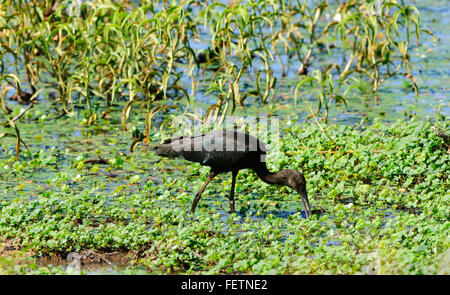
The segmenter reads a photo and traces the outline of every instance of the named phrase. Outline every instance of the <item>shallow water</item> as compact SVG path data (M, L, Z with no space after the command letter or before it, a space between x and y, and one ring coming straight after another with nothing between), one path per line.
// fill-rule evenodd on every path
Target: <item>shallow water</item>
M60 190L53 180L61 179L61 173L67 174L67 184L70 191L77 193L84 191L106 195L113 199L114 192L123 185L128 195L138 192L150 183L160 185L165 183L161 171L153 164L162 160L147 151L152 147L139 147L134 154L135 163L124 160L124 164L116 167L112 165L86 165L78 171L75 163L80 155L84 155L84 159L98 159L96 149L100 150L102 157L112 161L118 155L128 155L131 142L130 133L121 131L118 116L114 116L109 125L86 127L80 125L79 118L61 118L57 120L31 121L27 124L19 123L22 136L34 153L41 149L51 154L57 154L58 165L50 164L46 168L26 169L20 177L0 177L0 198L10 200L16 198L32 199L46 190ZM424 57L420 55L412 55L411 69L421 89L418 97L403 87L403 79L397 78L388 81L378 92L380 103L375 103L373 98L353 97L349 102L348 111L342 107L333 107L330 112L330 121L351 125L359 124L366 113L370 119L384 113L384 119L391 122L401 117L414 114L423 119L434 118L437 112L448 117L450 113L450 70L449 63L450 35L448 31L450 11L447 1L421 1L416 4L421 12L422 23L434 32L439 41L435 49ZM262 114L278 115L282 118L289 118L302 122L310 112L298 102L294 108L294 90L298 81L295 75L296 67L291 66L286 77L281 77L281 66L273 66L278 80L274 99L262 107L249 99L244 110L237 110L235 114L239 116L258 116ZM237 207L242 210L236 215L242 218L247 217L256 222L266 219L269 214L284 220L299 212L304 216L300 202L284 202L278 207L268 204L261 214L257 212L259 204L251 206L237 202ZM230 219L227 197L216 192L207 192L198 206L206 209L212 214L219 213L222 221ZM87 274L122 274L124 270L121 266L109 266L99 265L84 269ZM200 90L196 95L196 103L193 107L204 107L216 102L215 95L204 95ZM172 171L168 172L172 177L184 177L186 162L171 159ZM0 159L6 159L14 155L14 144L12 140L2 144L7 148L0 149ZM187 209L198 186L193 184L186 193L189 201L179 206ZM136 109L137 114L129 120L143 131L143 121ZM396 218L398 211L386 210L383 222ZM317 56L317 64L325 64L336 56ZM252 203L259 198L258 194L241 193ZM135 184L127 185L130 176L139 176L140 180ZM343 242L336 240L329 240L326 246L339 246ZM156 132L165 115L161 115L155 119ZM163 199L159 204L163 207L169 207L173 204ZM231 175L224 175L214 181L220 182L229 179ZM76 180L78 173L84 177L81 182ZM432 42L428 40L424 45L430 49ZM86 172L95 166L99 168L94 172ZM205 48L207 44L195 44L200 48ZM14 102L8 102L11 107L18 107ZM46 161L48 154L44 154L42 160ZM27 180L19 185L18 179ZM314 103L314 97L309 97L310 101ZM28 160L21 154L21 160ZM189 177L199 179L199 175ZM285 238L290 233L283 233ZM41 107L36 105L35 111ZM184 82L189 85L187 78Z
M433 48L432 38L424 34L421 39L422 45L412 50L410 64L411 72L418 82L419 88L419 96L415 96L413 91L404 87L405 78L401 77L394 77L384 83L378 92L378 102L372 97L364 97L367 95L356 95L350 98L347 111L344 106L333 106L330 112L330 121L346 124L357 124L366 113L370 119L381 114L385 116L385 120L392 121L404 116L414 114L422 118L433 118L439 110L440 114L450 116L450 70L449 63L450 35L448 31L450 11L447 1L428 1L405 1L405 4L411 3L417 6L421 14L421 22L424 27L431 30L438 40L436 47ZM254 98L247 99L245 111L237 109L235 114L243 116L251 115L256 116L263 113L285 117L297 118L302 122L309 114L309 110L298 101L294 109L294 91L299 79L296 73L297 67L293 61L285 63L289 68L285 78L281 74L281 67L277 61L273 63L272 69L278 80L273 100L263 107L258 104L253 104ZM334 61L342 59L338 49L331 54L324 53L316 55L313 61L313 68L320 68L327 65L330 61ZM216 100L215 95L204 95L201 90L195 97L198 106L214 104ZM308 95L304 98L309 99L314 109L316 98ZM262 62L256 59L254 68L259 68ZM204 41L203 46L197 44L197 48L204 48L210 45ZM429 48L434 49L426 55L422 54ZM190 82L187 78L184 85L189 88ZM287 56L281 56L282 61L288 61ZM248 80L244 80L244 83L253 84ZM204 40L209 40L205 36Z
M450 11L447 1L405 1L405 4L411 3L419 8L421 24L427 29L431 29L438 41L434 48L431 36L422 34L421 45L410 50L410 64L411 72L417 80L420 94L416 97L411 89L405 88L406 78L396 76L386 81L379 90L377 94L378 100L363 94L354 94L348 98L348 109L343 105L333 105L330 110L329 117L331 121L351 125L359 123L364 116L371 118L381 115L388 121L393 121L401 117L414 114L422 118L434 118L437 112L445 116L450 116L450 70L449 63L450 35L447 29L449 25ZM307 89L294 108L294 89L301 78L295 74L299 66L295 60L289 60L286 55L279 56L287 68L286 77L282 77L282 68L277 59L273 62L272 69L277 82L273 99L265 105L259 104L259 98L251 97L246 100L244 109L236 108L235 115L240 116L252 116L256 117L261 114L267 114L296 119L301 122L310 114L309 109L301 102L303 98L309 100L314 110L317 102L315 95L311 95L311 91ZM206 71L205 80L202 79L203 74L200 70L197 74L200 85L190 109L199 108L204 112L211 105L217 102L216 94L205 94L214 72ZM311 69L320 69L332 62L340 62L342 57L338 45L329 55L327 52L315 53ZM201 25L200 40L192 40L192 49L204 49L210 46L210 36L207 31L203 31ZM248 76L243 77L241 84L242 89L254 86L252 71L262 68L262 61L256 58ZM191 79L185 74L181 79L184 88L190 93ZM162 121L166 115L161 114L155 118L156 125ZM40 101L46 102L45 94L40 94ZM434 49L425 55L425 50ZM27 91L27 83L22 86ZM169 114L173 114L174 110L169 110ZM138 114L139 110L134 109Z

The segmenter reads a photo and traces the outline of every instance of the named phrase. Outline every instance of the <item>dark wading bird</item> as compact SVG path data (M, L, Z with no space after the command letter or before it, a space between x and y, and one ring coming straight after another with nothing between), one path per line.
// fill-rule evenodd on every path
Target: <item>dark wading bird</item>
M312 215L306 190L306 182L303 174L296 170L289 169L276 172L271 172L267 169L265 160L266 152L265 144L253 136L246 133L230 130L220 130L192 136L183 136L165 140L156 150L157 155L168 157L182 157L187 160L200 163L201 165L211 167L209 175L204 183L196 195L192 204L191 213L194 213L197 204L204 190L211 180L217 175L221 173L232 172L232 181L229 199L231 212L235 213L234 202L234 194L236 177L240 169L253 169L261 180L269 184L275 184L287 186L293 189L299 193L305 212L307 218Z

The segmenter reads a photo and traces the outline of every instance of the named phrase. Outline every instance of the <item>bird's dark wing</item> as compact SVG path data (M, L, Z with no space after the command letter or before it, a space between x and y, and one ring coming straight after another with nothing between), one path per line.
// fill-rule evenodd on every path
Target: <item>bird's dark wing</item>
M264 143L253 136L246 133L233 130L217 130L206 133L189 136L182 136L173 138L165 141L158 149L157 154L163 156L181 156L187 160L200 163L202 165L209 166L216 171L226 172L227 171L234 171L245 168L254 168L263 159L260 155L265 155L265 147Z
M161 144L167 144L181 139L186 136L179 136L177 137L171 138L163 140L163 143Z

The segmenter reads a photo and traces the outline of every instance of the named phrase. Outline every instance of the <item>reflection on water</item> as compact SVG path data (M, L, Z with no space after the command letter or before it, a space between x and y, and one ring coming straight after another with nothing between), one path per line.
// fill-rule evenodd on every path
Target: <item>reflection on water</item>
M392 121L406 115L416 114L422 118L433 118L439 110L442 115L450 116L450 71L449 62L450 36L448 32L450 16L450 7L446 1L422 1L415 3L421 12L421 22L434 32L439 41L436 48L426 56L418 55L411 55L411 69L421 89L418 97L404 86L404 77L396 77L388 81L378 92L379 103L373 97L355 96L351 98L347 109L343 106L331 108L329 121L352 125L359 124L366 113L369 119L384 113L385 120ZM107 155L129 154L130 135L121 131L120 126L114 126L110 129L80 126L78 121L68 118L61 118L56 120L20 125L21 134L34 153L40 148L46 151L55 150L58 155L56 166L45 154L40 161L50 161L45 169L39 168L26 171L27 182L19 184L16 177L0 178L0 197L9 200L15 198L32 198L46 190L53 190L57 189L53 180L61 177L61 173L68 172L72 176L77 174L75 164L79 156L89 159L96 158L97 148ZM265 106L261 106L250 99L246 103L245 110L236 110L235 115L247 116L252 115L257 116L262 113L294 118L301 122L306 118L309 112L302 106L301 99L297 103L297 108L294 108L294 90L298 82L294 66L288 68L286 77L281 77L282 66L275 64L273 68L275 76L279 77L273 100ZM84 190L112 196L119 186L128 183L130 164L127 169L111 168L98 164L98 169L81 182L70 176L66 183L71 191L78 193ZM272 209L267 208L261 213L255 208L245 208L237 214L241 223L247 218L255 222L266 220L270 216L286 219L296 214L306 218L300 202L283 203L283 208ZM126 187L127 194L131 195L149 183L162 184L158 171L154 170L152 163L159 161L145 153L145 149L140 150L139 165L133 169L133 175L140 175L140 183ZM122 274L126 268L119 265L100 264L92 264L75 266L75 272L79 270L88 274ZM220 220L227 221L232 217L226 205L220 208L214 201L225 197L212 194L203 198L201 206L218 213ZM216 96L198 91L195 98L196 102L193 106L205 107L216 102ZM14 144L0 150L0 160L14 156ZM397 217L397 212L387 210L384 215L383 225ZM326 55L316 58L318 65L324 65L336 57ZM343 242L335 240L328 240L326 246L339 246ZM140 126L144 125L143 121L137 116L129 120ZM156 126L162 122L164 115L160 114L155 118ZM207 48L203 42L195 42L195 48ZM432 48L432 42L426 38L425 47ZM187 79L183 82L188 89L191 81ZM86 165L85 169L92 169L95 165ZM287 238L290 233L283 233L283 238ZM281 60L287 61L286 57L282 55ZM15 169L12 163L8 169ZM252 203L257 197L249 199ZM40 133L40 140L35 136ZM13 106L15 102L7 102ZM237 199L237 207L241 207ZM182 172L174 171L175 175ZM315 98L310 98L313 103Z

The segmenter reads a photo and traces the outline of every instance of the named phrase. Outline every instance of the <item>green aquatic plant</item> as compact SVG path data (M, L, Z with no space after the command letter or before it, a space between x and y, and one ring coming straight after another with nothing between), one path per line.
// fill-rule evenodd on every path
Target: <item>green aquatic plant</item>
M58 148L31 147L31 157L15 159L0 152L0 240L8 240L19 248L28 246L39 255L59 255L91 249L100 253L122 252L135 253L135 262L150 273L172 273L343 274L424 274L447 273L445 258L448 251L448 180L449 160L446 143L433 130L434 123L413 118L388 124L378 119L363 128L323 123L329 135L340 145L339 151L315 125L283 122L283 138L279 152L270 161L270 169L299 169L305 174L313 215L305 220L300 200L294 192L261 183L253 172L243 170L236 181L237 214L229 214L226 198L231 181L228 177L220 177L209 186L194 218L188 212L194 194L205 180L198 176L206 174L208 168L177 160L159 158L153 152L140 147L132 154L122 154L116 150L128 151L129 142L120 140L111 147L101 146L101 157L108 160L105 164L86 163L86 159L97 159L97 145L105 140L103 134L70 137L67 141L56 141ZM36 134L25 128L21 134L28 143ZM67 123L62 131L69 134L80 125ZM439 121L440 130L448 134L448 121ZM53 130L58 121L51 126L43 121L38 128ZM82 131L87 134L95 126L85 126ZM113 137L119 125L109 132Z
M376 96L389 79L404 76L409 89L418 90L419 85L413 74L412 53L424 50L419 45L430 32L423 28L416 7L385 1L349 1L338 3L331 1L234 1L226 4L195 1L101 1L84 1L80 7L72 7L72 1L2 1L0 12L1 125L0 178L0 239L19 249L30 249L39 256L61 256L90 249L100 253L125 252L148 273L181 273L214 274L231 273L282 274L448 274L448 143L432 128L438 125L440 134L449 134L444 107L431 122L411 116L396 122L386 115L382 121L371 113L355 127L319 122L333 119L331 113L336 104L347 106L355 100L366 102ZM210 186L194 218L187 213L193 193L205 181L198 176L207 172L201 165L159 158L151 148L192 122L199 123L192 131L207 131L222 124L228 114L274 114L293 101L294 108L287 108L288 118L280 118L282 139L278 152L270 154L270 170L296 169L305 174L313 213L306 221L297 194L261 183L252 171L241 171L236 186L237 214L227 214L226 198L232 180L220 177ZM1 261L0 273L60 273L60 268L31 266L10 268L11 263ZM297 123L299 116L309 114L317 125ZM249 123L242 119L235 124L238 129L249 131ZM192 112L194 106L201 107L205 115ZM19 154L26 141L29 150Z
M371 92L375 93L386 80L398 75L404 76L409 80L416 95L418 95L418 88L417 81L411 73L409 63L410 58L408 52L412 34L416 39L416 46L420 45L420 36L424 33L432 36L434 44L437 40L430 31L420 26L419 13L418 9L411 5L403 6L393 2L384 1L379 8L376 1L359 2L354 0L341 4L333 14L334 19L324 26L322 33L325 39L339 40L342 47L342 63L330 63L324 71L328 73L331 68L335 70L326 78L330 81L336 80L340 86L335 88L338 91L348 85L344 92L335 94L327 90L332 88L329 83L320 83L319 87L323 90L318 99L317 117L322 106L326 107L324 117L326 121L329 103L324 103L324 93L328 92L327 97L330 101L335 97L345 102L345 98L351 90L357 88L362 90L360 80L372 85ZM318 73L313 71L310 75L299 82L297 88L301 87L307 82L324 80L312 76ZM369 93L364 88L363 93ZM415 31L411 31L413 25Z
M292 65L300 67L299 74L306 75L306 81L317 81L322 91L314 98L317 102L316 117L324 107L326 119L333 101L345 103L355 85L355 79L362 79L371 85L371 91L377 91L386 80L401 75L406 77L417 94L418 84L411 72L409 63L412 38L416 38L416 45L423 39L422 34L433 34L421 26L418 9L410 5L405 6L385 0L379 8L376 1L349 1L340 5L323 1L312 3L305 1L283 1L275 3L268 1L236 1L229 4L192 1L168 2L141 1L139 5L126 1L103 0L95 4L91 1L84 1L78 8L71 1L45 2L40 3L17 1L3 1L0 19L3 33L0 37L2 73L25 77L32 94L21 88L19 97L25 102L46 93L49 100L62 108L62 114L74 115L76 105L85 104L87 125L93 124L112 110L115 103L121 99L127 102L121 109L123 130L132 127L128 122L134 108L145 108L145 144L149 139L152 119L158 114L174 108L188 114L198 94L217 96L216 102L208 106L204 122L211 120L222 123L226 114L235 112L236 108L246 109L245 102L254 97L259 104L265 104L273 97L279 77L274 67L281 67L281 76L285 76ZM323 68L315 61L323 54L330 56L342 56L342 60L331 59ZM208 60L203 58L198 43L209 46ZM302 75L298 85L306 85ZM202 82L196 78L203 75ZM330 92L331 81L334 85Z

